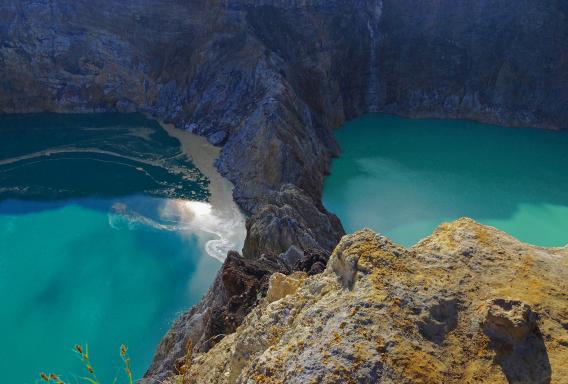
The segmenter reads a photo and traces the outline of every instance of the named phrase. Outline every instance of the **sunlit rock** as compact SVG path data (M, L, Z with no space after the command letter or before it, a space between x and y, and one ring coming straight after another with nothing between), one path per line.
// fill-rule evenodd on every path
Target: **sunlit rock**
M309 277L289 289L290 277L276 274L270 279L273 291L251 312L233 334L227 336L208 352L194 357L190 372L194 383L470 383L561 383L568 374L568 350L565 346L568 314L568 248L542 248L525 244L494 228L480 225L469 219L461 219L449 224L443 224L429 237L408 250L367 229L344 237L334 252L325 273Z

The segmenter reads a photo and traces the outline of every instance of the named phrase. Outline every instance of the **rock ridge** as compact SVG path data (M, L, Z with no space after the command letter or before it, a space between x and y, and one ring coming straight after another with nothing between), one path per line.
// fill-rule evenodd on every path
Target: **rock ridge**
M190 382L203 383L495 383L568 383L568 306L568 247L547 249L524 244L497 229L478 224L468 218L442 225L430 236L408 250L367 229L344 237L334 251L325 272L311 277L305 275L272 277L267 296L251 312L233 334L227 336L207 353L195 355L188 369Z

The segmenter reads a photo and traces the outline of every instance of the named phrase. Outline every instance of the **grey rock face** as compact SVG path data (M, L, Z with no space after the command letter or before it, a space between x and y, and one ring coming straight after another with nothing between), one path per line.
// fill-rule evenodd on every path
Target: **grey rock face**
M335 216L326 212L323 207L317 208L310 197L297 187L287 184L280 189L269 194L266 198L262 207L247 221L247 236L242 254L247 258L253 258L261 254L270 254L277 255L287 251L291 245L295 245L304 250L309 249L331 249L339 240L336 234L342 233L341 225Z
M223 144L226 139L226 132L222 131L218 132L216 132L211 135L208 137L208 141L213 145L218 146Z
M568 110L565 106L568 101L568 61L564 58L568 48L568 8L567 3L555 0L535 1L498 1L446 0L439 1L383 0L383 13L378 25L381 37L380 57L378 62L383 103L382 110L410 116L426 116L474 119L501 125L524 126L532 125L555 128L567 128Z
M206 352L227 334L232 333L257 302L260 294L267 293L269 278L274 272L285 272L274 259L262 257L257 260L248 260L241 257L235 252L229 252L226 260L218 274L212 286L201 302L184 314L176 321L158 346L154 360L149 369L145 383L161 382L173 372L177 371L187 351L186 347L189 339L195 352Z
M294 245L291 245L287 251L279 255L279 258L288 268L293 269L296 264L304 257L304 252L300 249Z
M566 128L568 119L568 22L568 5L560 0L441 0L234 0L219 2L204 0L3 0L0 7L0 112L33 112L140 111L207 137L214 145L224 145L216 167L235 184L234 198L250 215L244 258L254 259L263 254L278 255L293 246L323 254L331 252L343 233L340 222L321 205L322 184L332 156L340 154L331 132L344 121L366 111L382 111L417 117L466 118L512 126L528 125L552 128ZM184 315L177 326L181 340L205 331ZM215 308L225 297L214 285L199 306ZM161 374L172 366L159 364L167 359L167 342L157 355L152 374ZM313 271L322 270L319 261Z

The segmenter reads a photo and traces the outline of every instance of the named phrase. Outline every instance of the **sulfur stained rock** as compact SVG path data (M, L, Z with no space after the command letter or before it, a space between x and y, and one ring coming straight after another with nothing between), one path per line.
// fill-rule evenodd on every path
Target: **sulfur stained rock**
M409 249L398 246L385 237L366 230L344 237L333 253L324 274L301 278L294 293L275 295L261 301L244 320L234 333L227 336L208 352L194 356L190 372L195 383L448 383L566 383L568 376L568 326L568 248L544 248L527 245L496 229L478 224L469 219L461 219L449 224L443 224L430 236ZM291 278L277 275L270 278L274 288Z
M296 272L291 275L287 276L281 273L276 273L271 276L269 280L268 291L267 290L266 300L270 303L285 297L296 292L298 288L304 281L307 277L307 274L303 272Z
M537 316L531 309L529 305L517 300L497 299L493 299L488 302L488 308L484 326L485 333L491 338L511 344L524 341L528 336L537 326Z

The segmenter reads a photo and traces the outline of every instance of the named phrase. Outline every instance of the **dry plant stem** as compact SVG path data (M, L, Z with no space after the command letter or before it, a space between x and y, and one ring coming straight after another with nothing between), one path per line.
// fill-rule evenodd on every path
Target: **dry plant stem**
M183 384L189 384L189 374L191 366L193 350L193 344L191 339L189 339L186 345L185 366L185 373L183 377Z
M125 365L125 372L129 379L129 384L133 384L132 373L131 374L130 363L130 359L128 355L127 354L127 350L126 346L122 343L120 350L120 355Z
M91 377L81 377L81 379L93 384L103 384L99 382L94 369L90 363L88 349L88 345L85 346L85 350L80 344L74 346L74 350L79 356L83 364ZM120 348L120 355L125 366L124 370L129 380L129 384L133 384L133 379L131 371L131 361L128 355L126 346L123 343ZM48 383L59 384L66 384L56 374L52 373L48 375L44 372L40 372L40 379ZM113 384L117 382L118 376L113 380Z
M49 383L60 384L65 384L57 375L53 373L49 374L49 376L43 372L40 372L40 378L44 381Z
M186 345L186 353L184 357L183 364L177 368L176 383L179 384L190 384L190 379L189 372L191 367L193 350L193 344L191 339L189 339Z
M91 377L84 377L82 378L92 384L102 384L98 380L94 369L90 363L88 349L88 345L85 346L85 352L80 344L75 345L75 351L79 354L81 361L87 370Z

